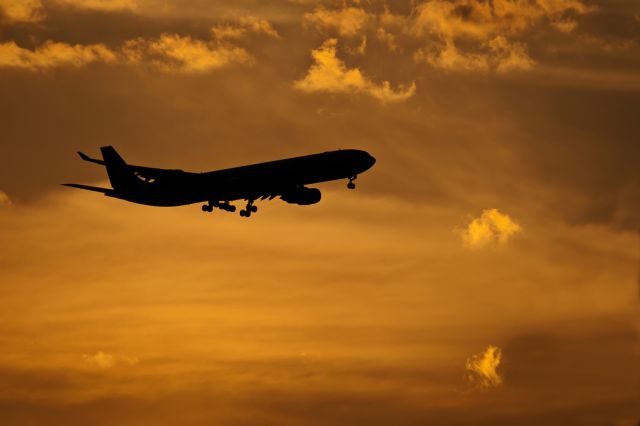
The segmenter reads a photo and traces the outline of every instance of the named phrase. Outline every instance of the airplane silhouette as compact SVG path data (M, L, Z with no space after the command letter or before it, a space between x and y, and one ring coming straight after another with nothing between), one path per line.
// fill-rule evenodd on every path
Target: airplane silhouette
M214 208L235 213L236 207L230 203L236 200L247 200L247 205L240 212L241 217L249 217L258 210L254 203L258 199L271 199L278 197L287 203L303 205L315 204L321 200L320 189L304 186L332 180L348 179L347 188L354 189L356 176L372 167L376 160L365 151L350 149L334 151L244 166L201 173L187 172L176 169L164 169L131 165L127 164L111 145L100 148L104 160L92 158L81 152L78 153L83 160L105 166L112 188L104 188L72 183L62 185L102 193L107 196L149 206L177 206L203 202L202 211L211 213Z

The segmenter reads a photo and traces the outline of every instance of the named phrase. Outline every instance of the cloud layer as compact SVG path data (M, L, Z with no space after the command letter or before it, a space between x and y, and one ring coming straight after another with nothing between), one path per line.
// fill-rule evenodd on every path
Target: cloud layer
M91 424L357 425L424 424L535 425L636 424L638 420L638 180L639 28L635 2L519 1L319 2L243 2L138 0L134 2L12 2L24 8L7 15L7 0L2 3L0 191L0 420L4 424L82 425ZM106 186L104 168L78 160L77 150L96 156L103 145L114 145L129 163L200 172L343 148L364 148L378 159L373 169L358 176L356 191L346 190L346 181L320 184L322 203L306 207L265 200L250 221L221 211L203 215L198 205L157 210L58 185L64 181ZM473 392L475 385L502 383L484 392Z

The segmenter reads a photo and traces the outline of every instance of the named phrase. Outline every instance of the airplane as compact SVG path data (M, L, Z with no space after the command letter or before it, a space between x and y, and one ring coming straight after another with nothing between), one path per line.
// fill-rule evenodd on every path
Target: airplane
M321 198L321 190L305 186L333 180L348 179L348 189L354 189L357 176L372 167L377 160L364 150L346 149L200 173L188 172L177 169L162 169L127 164L111 145L100 148L103 159L94 159L83 153L77 152L83 160L105 166L112 189L72 183L66 183L61 185L86 190L100 192L107 196L149 206L178 206L204 202L202 212L211 212L216 208L223 211L235 212L236 208L231 202L245 199L246 205L240 212L240 216L249 217L257 211L256 200L273 199L277 197L290 204L307 205L318 203Z

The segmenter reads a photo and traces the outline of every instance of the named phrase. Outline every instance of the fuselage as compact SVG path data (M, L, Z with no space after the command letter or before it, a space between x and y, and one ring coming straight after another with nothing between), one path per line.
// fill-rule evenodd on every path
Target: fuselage
M151 179L145 179L144 173L140 173L135 183L118 188L105 195L141 204L157 206L175 206L215 200L225 202L241 199L252 200L272 194L276 195L288 189L328 181L351 178L367 170L375 163L375 159L367 151L347 149L279 160L201 173L185 172L181 170L167 170Z

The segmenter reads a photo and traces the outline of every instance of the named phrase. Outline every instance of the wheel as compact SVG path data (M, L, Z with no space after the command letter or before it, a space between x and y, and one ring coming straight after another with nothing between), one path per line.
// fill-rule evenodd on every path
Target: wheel
M227 207L227 211L231 212L235 212L236 210L236 206L230 205Z
M350 189L355 189L356 185L352 182L350 182L347 184L347 188Z
M251 206L251 210L250 211L255 213L255 211L256 213L258 209L257 206Z
M208 210L208 205L204 204L206 205L202 205L202 210L203 212L207 212Z
M243 210L240 211L240 216L245 217L249 217L250 213L250 212L247 211L243 209Z

